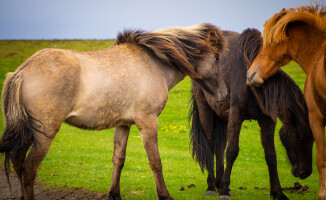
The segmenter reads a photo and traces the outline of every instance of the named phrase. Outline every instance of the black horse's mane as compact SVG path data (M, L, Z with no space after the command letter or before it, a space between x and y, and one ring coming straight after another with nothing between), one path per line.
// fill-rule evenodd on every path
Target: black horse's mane
M291 77L282 70L280 68L277 73L265 81L261 87L250 87L264 113L269 115L276 120L277 116L283 122L285 131L291 138L300 138L304 143L306 137L312 137L312 134L308 118L308 111L304 96L301 90ZM259 31L255 29L247 29L239 36L239 55L248 69L258 54L262 41L261 35Z
M254 29L248 28L241 33L239 37L239 50L238 55L243 61L247 67L247 69L249 68L252 62L253 62L259 51L262 43L261 34L257 29Z

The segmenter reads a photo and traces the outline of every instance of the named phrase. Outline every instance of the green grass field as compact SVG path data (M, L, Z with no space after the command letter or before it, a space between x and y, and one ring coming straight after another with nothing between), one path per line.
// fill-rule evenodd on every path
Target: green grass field
M110 185L112 169L113 169L111 160L113 153L113 129L101 131L86 131L63 124L39 170L37 178L48 187L59 188L81 188L97 192L107 192ZM158 132L159 148L163 166L163 171L166 184L171 196L177 199L217 199L217 197L205 197L207 173L202 174L199 167L192 159L189 147L189 129L187 120L188 110L188 103L190 95L190 79L186 78L170 91L168 103L159 118L159 128ZM260 131L256 121L244 121L240 136L240 152L233 168L230 188L233 194L232 199L269 199L269 176L260 139ZM139 130L133 125L128 141L126 162L122 172L121 181L121 194L123 199L157 199L154 180L141 139ZM111 40L63 41L0 41L0 83L1 88L7 72L13 71L37 50L48 47L81 50L93 50L106 48L115 42ZM308 185L311 191L303 195L295 193L285 193L291 199L316 199L318 190L318 174L315 162L315 149L313 159L313 174L305 180L299 180L291 175L291 166L287 158L285 150L279 139L278 131L282 123L278 122L275 137L275 142L277 152L279 176L282 187L291 187L297 180L303 185ZM286 69L302 89L305 81L305 73L293 62L283 69ZM0 130L2 135L4 126L2 114L0 120ZM191 184L196 184L195 188L187 188ZM180 191L181 187L185 187L185 191ZM255 187L263 188L258 191Z

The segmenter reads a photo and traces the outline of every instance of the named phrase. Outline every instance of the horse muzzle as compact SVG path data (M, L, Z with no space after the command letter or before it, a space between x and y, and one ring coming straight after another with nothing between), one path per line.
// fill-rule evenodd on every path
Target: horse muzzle
M301 168L293 167L291 171L293 175L293 176L297 177L301 179L305 179L311 175L312 173L312 168Z
M255 71L252 72L248 71L247 74L247 79L246 84L250 86L253 86L257 87L261 86L264 82L264 80L263 79L259 77L258 73Z

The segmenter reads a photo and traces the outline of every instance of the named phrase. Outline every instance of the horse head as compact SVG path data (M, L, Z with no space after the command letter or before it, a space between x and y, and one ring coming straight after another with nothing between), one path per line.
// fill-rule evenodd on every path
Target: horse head
M311 175L312 171L312 151L314 139L311 131L310 127L306 130L302 130L301 127L295 127L295 130L286 130L285 126L282 126L279 132L280 138L282 143L286 150L287 154L292 166L292 171L293 176L298 177L301 179L304 179ZM307 132L299 134L303 131L307 131ZM293 133L288 133L291 131Z

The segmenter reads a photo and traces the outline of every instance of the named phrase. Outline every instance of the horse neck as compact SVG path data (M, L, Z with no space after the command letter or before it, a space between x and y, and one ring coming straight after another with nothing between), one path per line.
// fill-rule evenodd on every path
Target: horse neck
M310 25L305 24L301 24L296 26L292 26L288 28L288 33L291 43L290 48L290 52L293 60L297 62L302 68L307 75L308 75L317 64L324 55L324 51L326 42L325 37L326 34L323 32Z
M174 86L185 78L185 75L175 68L173 67L162 65L160 68L160 69L162 72L164 78L168 87L168 90L172 89Z

